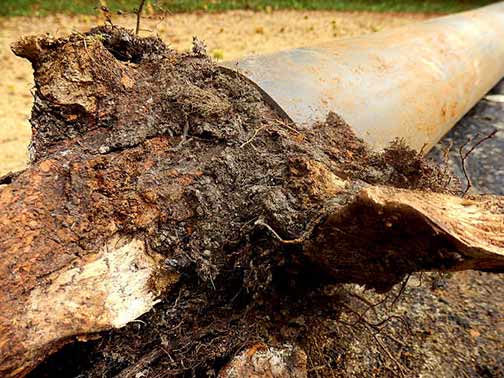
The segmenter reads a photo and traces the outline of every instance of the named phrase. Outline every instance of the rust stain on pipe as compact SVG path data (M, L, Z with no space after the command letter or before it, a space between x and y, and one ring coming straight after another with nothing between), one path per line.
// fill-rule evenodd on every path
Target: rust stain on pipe
M236 69L250 79L272 98L292 120L300 124L311 124L324 119L329 111L337 112L353 127L356 133L377 149L384 147L395 137L404 138L411 147L426 152L480 99L504 76L504 1L472 11L456 14L356 38L341 39L313 47L293 49L263 56L252 56L236 62L226 63L227 67Z

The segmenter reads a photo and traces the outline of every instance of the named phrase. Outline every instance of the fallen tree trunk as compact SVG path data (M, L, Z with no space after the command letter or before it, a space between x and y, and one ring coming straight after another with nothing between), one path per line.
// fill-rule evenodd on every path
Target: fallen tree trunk
M17 177L5 179L0 194L0 374L7 377L23 377L44 358L77 337L84 340L92 333L123 326L149 311L160 298L170 298L170 288L182 286L181 277L197 277L196 290L234 291L237 280L252 300L276 289L278 276L309 281L309 288L352 281L385 292L407 275L415 271L477 269L504 272L504 203L501 197L481 196L468 199L456 197L449 176L398 142L380 154L370 151L338 116L330 114L326 122L306 128L289 123L276 113L245 78L213 65L197 44L191 53L177 54L155 38L139 39L123 29L103 27L61 39L30 37L12 46L15 53L32 61L36 86L32 120L32 165Z

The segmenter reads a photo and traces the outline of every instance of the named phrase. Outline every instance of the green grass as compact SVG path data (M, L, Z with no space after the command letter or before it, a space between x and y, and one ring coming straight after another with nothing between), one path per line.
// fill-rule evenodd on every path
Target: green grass
M414 12L447 13L465 10L489 4L497 1L485 0L406 0L402 1L394 0L277 0L270 1L258 0L154 0L149 0L154 6L158 5L173 12L186 12L202 10L209 11L221 11L235 9L269 10L278 9L329 10L350 11L401 12ZM87 0L0 0L0 16L45 15L52 13L79 14L91 14L96 12L96 7L99 1ZM118 10L131 11L138 6L140 0L108 0L106 2L110 9L114 11Z

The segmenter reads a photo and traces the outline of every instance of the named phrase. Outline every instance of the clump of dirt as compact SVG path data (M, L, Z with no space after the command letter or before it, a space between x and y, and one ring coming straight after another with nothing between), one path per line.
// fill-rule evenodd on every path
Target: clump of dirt
M352 337L344 336L329 324L337 321L344 310L345 296L337 286L333 291L334 277L321 271L315 262L303 254L303 244L285 245L278 241L298 238L310 230L314 221L322 216L329 200L346 203L360 186L375 184L452 193L449 175L397 141L383 152L372 152L337 114L329 114L326 121L307 129L288 122L265 102L260 92L241 75L222 69L200 52L177 53L155 38L142 39L119 27L101 27L60 40L23 40L14 47L14 52L31 60L35 71L36 93L31 122L33 129L33 163L51 159L54 173L47 185L62 191L68 200L51 211L59 221L71 224L79 239L68 241L68 253L83 256L115 233L142 235L151 250L165 256L165 269L180 274L179 282L148 315L122 329L102 334L98 340L67 347L33 372L30 377L59 376L111 377L122 372L124 377L144 376L213 377L235 353L257 340L272 344L290 341L302 345L308 353L312 376L317 376L321 340L331 346L331 368L338 368ZM337 185L347 179L355 186L344 191ZM10 185L24 185L22 175Z
M422 151L418 152L410 147L402 139L395 139L382 151L377 152L370 149L368 145L361 139L356 137L351 127L338 114L330 113L324 123L314 125L310 131L317 144L325 145L324 149L333 162L338 164L337 171L339 176L354 180L361 180L369 184L378 185L385 185L400 188L414 189L442 193L461 194L460 185L444 164L438 164L422 156Z

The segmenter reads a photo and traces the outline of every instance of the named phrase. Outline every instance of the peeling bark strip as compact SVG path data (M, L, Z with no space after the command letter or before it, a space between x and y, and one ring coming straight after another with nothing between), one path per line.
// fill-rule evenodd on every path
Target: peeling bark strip
M330 114L326 122L306 128L286 123L247 80L215 65L197 49L190 53L175 53L156 38L139 38L121 28L103 27L65 38L27 37L13 46L13 52L32 61L36 88L32 118L32 164L27 170L4 181L0 196L0 376L21 378L46 357L74 338L125 325L172 295L169 290L184 277L198 277L201 289L241 277L240 287L230 283L234 290L244 289L252 299L273 289L275 277L273 271L256 272L257 266L273 267L292 277L318 277L313 287L339 282L353 282L384 291L413 271L472 269L504 271L503 241L504 203L501 197L474 197L469 200L435 192L452 192L449 176L398 142L381 153L371 152L336 114Z
M455 271L471 269L504 272L504 200L499 196L482 196L469 199L440 194L371 186L363 189L346 205L329 214L316 230L305 251L314 260L318 261L327 272L342 282L354 282L385 292L390 288L390 282L396 282L406 274L418 271Z

